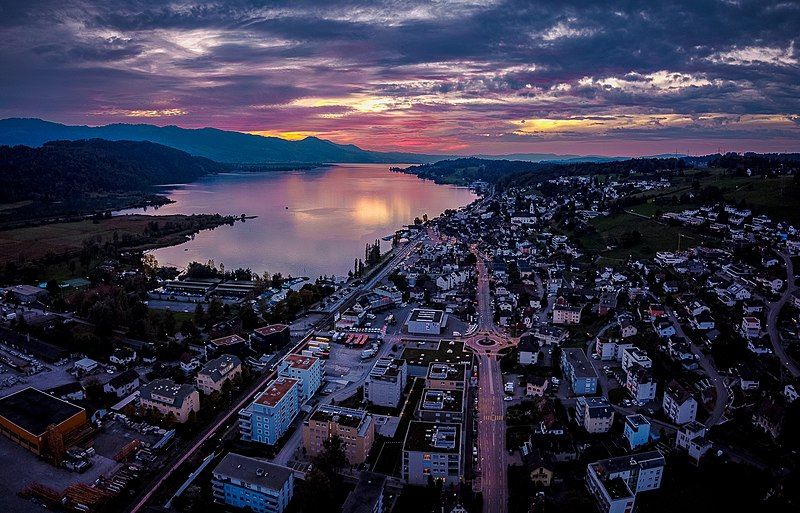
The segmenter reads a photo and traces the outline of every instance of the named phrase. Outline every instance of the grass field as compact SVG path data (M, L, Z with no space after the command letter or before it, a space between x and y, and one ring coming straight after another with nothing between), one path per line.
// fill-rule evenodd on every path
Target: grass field
M638 258L646 258L651 257L658 251L673 250L677 249L679 241L679 233L685 236L681 242L681 247L686 247L687 243L697 244L699 241L713 243L714 239L709 238L705 240L691 231L627 213L623 213L610 217L598 217L591 221L597 232L580 238L581 243L586 250L592 253L598 254L611 261L618 260L625 260L629 257ZM625 248L617 246L609 250L607 246L614 245L623 234L635 230L641 234L641 242L631 247Z
M128 215L114 217L96 222L89 220L33 226L0 231L0 263L11 261L27 261L38 260L48 255L69 255L80 251L86 242L93 242L101 245L107 242L117 240L120 246L130 248L152 245L157 246L181 243L185 236L204 227L210 227L210 216L185 216L181 215L163 216ZM152 236L147 233L153 222L157 222L160 228L157 236Z
M672 187L658 191L657 196L669 198L691 192L693 180L697 180L701 188L709 186L718 187L727 201L737 204L743 200L756 213L764 213L778 220L786 220L796 224L800 223L800 187L794 181L793 176L781 176L772 178L733 176L720 169L688 171L685 176L672 178ZM634 206L632 210L645 215L652 215L659 209L664 212L681 210L698 206L694 204L670 205L647 204ZM651 190L650 192L641 194L653 195Z

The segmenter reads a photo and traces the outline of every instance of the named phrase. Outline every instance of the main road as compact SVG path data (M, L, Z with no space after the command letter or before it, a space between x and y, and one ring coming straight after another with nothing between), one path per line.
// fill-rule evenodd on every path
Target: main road
M478 396L478 437L480 489L483 497L483 513L506 513L508 504L507 469L507 455L505 444L506 421L503 400L504 394L502 374L498 358L498 350L512 345L516 342L498 329L494 322L488 274L483 258L473 246L472 251L477 257L476 267L477 271L478 331L464 341L477 354L479 365Z

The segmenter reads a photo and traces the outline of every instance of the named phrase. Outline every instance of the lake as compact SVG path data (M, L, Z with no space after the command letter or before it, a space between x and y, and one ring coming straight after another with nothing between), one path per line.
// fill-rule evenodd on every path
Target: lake
M433 217L448 209L467 205L477 197L467 188L440 185L406 174L389 171L390 164L343 164L324 168L292 172L241 173L210 176L194 183L166 188L164 192L175 203L145 210L151 214L219 213L225 215L254 215L258 218L198 233L192 240L180 245L152 251L161 266L185 267L190 261L224 263L226 269L249 268L258 273L267 272L298 276L343 275L352 269L355 258L364 258L364 244L386 236L424 214ZM142 208L122 213L142 213ZM387 250L390 243L382 243Z

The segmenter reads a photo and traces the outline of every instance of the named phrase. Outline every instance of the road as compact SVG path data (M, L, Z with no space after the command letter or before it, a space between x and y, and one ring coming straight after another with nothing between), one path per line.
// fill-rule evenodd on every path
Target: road
M789 255L782 252L778 252L784 262L787 272L786 289L779 300L769 304L767 320L767 329L773 348L774 353L779 359L781 363L791 374L795 378L800 377L800 367L787 353L778 330L778 321L780 313L783 307L792 297L792 293L798 289L795 280L793 264Z
M508 504L507 467L507 454L505 446L505 436L506 428L502 371L499 366L498 351L515 343L515 341L499 330L494 324L488 273L483 258L473 246L472 250L477 258L477 270L478 330L476 334L464 341L478 355L479 369L478 398L478 442L480 467L477 473L480 477L480 487L483 497L483 513L506 513ZM493 341L491 346L482 345L487 339Z
M191 457L211 438L220 432L232 418L236 421L238 411L251 401L255 393L266 385L269 381L275 377L275 372L271 372L258 380L243 394L241 399L225 412L219 413L218 420L204 430L194 440L181 456L170 465L163 469L160 473L142 493L137 500L128 511L132 513L137 513L144 508L163 484ZM362 293L372 287L390 273L393 268L406 256L411 252L417 241L412 239L408 244L395 250L384 267L372 276L363 284L355 288L346 302L354 301ZM333 319L332 313L323 317L316 326L320 326ZM305 342L304 340L292 348L290 352L297 352ZM343 390L339 390L335 397L339 397ZM384 345L389 348L389 343Z
M696 358L699 365L708 377L715 388L716 392L714 407L706 423L706 427L712 427L720 422L725 412L730 400L730 392L723 377L719 373L714 364L685 333L679 320L671 309L667 308L667 316L674 326L679 337L682 337L690 343L691 349Z

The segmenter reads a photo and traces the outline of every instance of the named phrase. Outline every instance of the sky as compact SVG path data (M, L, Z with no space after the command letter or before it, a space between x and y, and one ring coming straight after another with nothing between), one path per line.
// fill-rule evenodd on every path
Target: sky
M36 117L69 124L146 123L194 128L211 127L291 138L316 136L369 149L451 154L544 152L606 155L703 154L721 151L800 151L800 1L741 0L627 1L396 0L383 2L306 0L260 2L0 0L0 117Z

